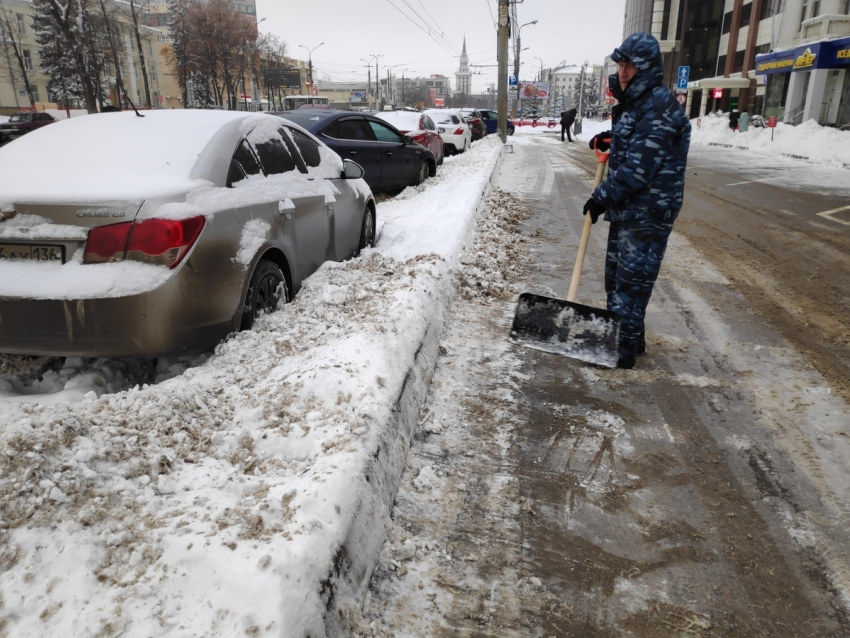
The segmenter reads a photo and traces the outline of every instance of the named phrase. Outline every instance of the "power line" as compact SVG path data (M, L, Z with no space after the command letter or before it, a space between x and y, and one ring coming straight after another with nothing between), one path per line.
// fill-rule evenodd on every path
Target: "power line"
M454 57L456 57L456 54L450 50L441 42L435 38L431 32L425 29L418 23L405 13L397 6L391 0L387 0L388 3L418 28L421 30L444 50L448 53Z
M487 5L489 11L491 16L491 20L495 29L497 26L495 18L493 14L491 5L489 0L484 0Z
M446 38L442 30L436 22L432 18L434 30L438 33L439 37L457 51L457 46L452 42ZM432 26L414 9L408 0L402 0L403 3L427 26L430 31Z
M422 0L417 0L431 19L436 28L444 35L444 31L440 28L436 21L430 13L427 8L422 2ZM451 39L446 36L447 41L451 43L456 50L458 48Z

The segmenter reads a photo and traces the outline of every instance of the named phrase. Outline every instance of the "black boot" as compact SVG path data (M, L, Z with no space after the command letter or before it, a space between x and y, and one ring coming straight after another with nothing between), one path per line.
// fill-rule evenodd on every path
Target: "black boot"
M622 369L631 369L635 368L636 362L637 361L633 358L628 359L622 357L618 359L617 368Z
M645 332L641 332L637 346L636 353L638 356L646 353L646 347Z

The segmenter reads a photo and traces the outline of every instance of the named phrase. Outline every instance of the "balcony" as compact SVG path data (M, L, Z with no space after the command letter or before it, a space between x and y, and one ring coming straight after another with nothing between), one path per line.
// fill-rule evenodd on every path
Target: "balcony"
M806 20L802 23L801 34L803 41L818 40L829 37L833 37L845 35L850 35L850 16L846 15L827 14Z

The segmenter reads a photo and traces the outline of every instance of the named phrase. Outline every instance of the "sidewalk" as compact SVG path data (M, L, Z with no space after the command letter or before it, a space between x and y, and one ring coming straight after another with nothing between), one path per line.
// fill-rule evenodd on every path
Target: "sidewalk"
M401 638L431 636L520 638L550 636L843 635L848 629L848 471L838 465L848 449L846 428L848 408L754 310L744 297L675 231L648 316L648 352L634 371L601 370L587 364L508 345L505 339L516 299L466 297L456 305L397 498L387 544L383 547L357 636ZM592 181L593 159L586 147L539 137L514 145L494 183L520 199L530 215L510 239L526 252L515 264L526 289L565 297L582 222L580 211ZM578 300L596 306L603 304L602 263L607 228L595 225ZM478 261L497 258L486 245L476 248Z

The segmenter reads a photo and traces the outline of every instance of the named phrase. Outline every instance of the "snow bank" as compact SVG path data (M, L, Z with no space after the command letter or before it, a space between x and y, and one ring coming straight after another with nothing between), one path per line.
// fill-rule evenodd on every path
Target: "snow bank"
M796 126L778 123L771 142L771 128L755 128L750 124L748 131L743 133L730 130L728 117L711 115L692 120L692 144L729 146L767 156L785 155L818 163L850 167L850 131L840 131L834 128L824 127L811 120Z
M475 214L501 146L495 136L474 145L468 153L447 159L437 177L378 207L385 224L377 248L345 264L328 263L308 279L295 301L260 319L253 330L232 336L209 360L168 381L106 395L96 382L80 404L9 404L0 433L0 594L4 630L14 636L294 636L342 634L347 612L360 603L376 555L419 404L424 397L446 311L455 293L460 251L472 241Z

